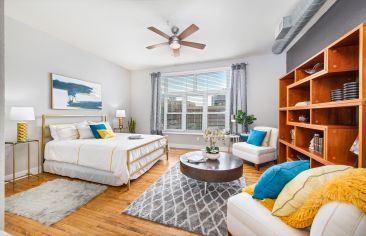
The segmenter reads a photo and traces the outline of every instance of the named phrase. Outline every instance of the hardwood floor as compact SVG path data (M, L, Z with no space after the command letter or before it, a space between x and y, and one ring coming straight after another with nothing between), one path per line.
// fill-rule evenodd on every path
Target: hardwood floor
M179 161L179 156L191 150L173 149L170 152L169 161L161 159L153 168L137 180L132 181L130 191L125 187L108 187L107 191L92 200L78 210L52 226L47 227L35 221L8 213L5 214L5 231L14 235L195 235L195 234L185 231L126 215L120 212L142 194L148 186L155 182L167 169ZM37 177L32 177L17 181L15 185L7 184L5 188L6 196L21 192L50 180L61 178L60 176L44 173ZM261 167L261 171L257 171L253 165L245 163L244 168L244 174L247 185L255 183L259 177L271 164Z

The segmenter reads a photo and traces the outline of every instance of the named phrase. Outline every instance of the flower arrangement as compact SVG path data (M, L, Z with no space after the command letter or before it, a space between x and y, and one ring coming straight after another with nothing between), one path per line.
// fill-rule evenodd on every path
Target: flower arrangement
M224 131L219 129L208 128L204 130L204 132L203 136L206 142L209 142L209 146L207 146L205 150L207 154L212 154L218 157L219 151L219 147L216 146L217 142L220 141L224 141L225 133Z

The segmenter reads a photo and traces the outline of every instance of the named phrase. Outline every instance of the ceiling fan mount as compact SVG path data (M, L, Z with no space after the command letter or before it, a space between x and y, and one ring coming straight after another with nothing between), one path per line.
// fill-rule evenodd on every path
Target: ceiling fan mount
M192 24L181 33L178 36L179 30L178 26L173 26L171 29L172 35L170 36L166 34L158 29L152 26L147 28L150 30L154 32L167 39L169 41L167 42L161 43L153 45L146 47L147 49L151 49L162 46L169 45L169 46L173 51L174 56L176 57L180 55L180 50L181 46L185 46L192 47L198 49L204 49L206 45L204 44L194 42L184 41L183 40L192 34L196 32L199 28L194 24Z

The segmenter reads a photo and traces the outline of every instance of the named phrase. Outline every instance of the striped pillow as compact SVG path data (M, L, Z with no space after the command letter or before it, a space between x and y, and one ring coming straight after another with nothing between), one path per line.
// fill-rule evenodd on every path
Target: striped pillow
M327 165L329 166L324 166L310 169L302 172L293 179L283 188L275 202L274 206L272 210L272 215L279 216L277 217L287 216L293 213L302 206L309 195L311 193L324 185L336 176L352 168L351 166L339 165Z

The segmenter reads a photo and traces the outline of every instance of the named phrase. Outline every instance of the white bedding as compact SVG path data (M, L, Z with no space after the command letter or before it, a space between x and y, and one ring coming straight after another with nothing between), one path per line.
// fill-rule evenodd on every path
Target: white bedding
M166 145L166 140L158 135L142 135L143 139L133 140L129 140L128 137L132 134L119 133L115 138L105 139L82 139L58 141L54 140L47 143L45 149L45 160L76 165L98 170L108 172L120 179L122 183L127 183L129 178L130 178L127 165L127 150L137 147L140 147L130 153L130 159L135 160L141 156L146 154L158 148ZM162 155L159 151L137 161L131 165L130 173L132 173L150 160L154 159L158 155ZM142 174L141 171L134 176L130 176L133 178ZM150 142L152 143L145 145Z

